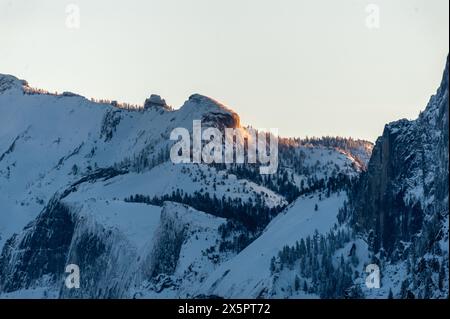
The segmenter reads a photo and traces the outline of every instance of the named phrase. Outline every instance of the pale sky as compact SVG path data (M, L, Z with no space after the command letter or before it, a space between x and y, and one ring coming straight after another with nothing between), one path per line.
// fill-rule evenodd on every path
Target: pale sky
M0 73L12 74L29 82L32 86L58 92L71 91L88 97L105 98L140 104L152 93L161 94L171 106L178 107L194 92L210 96L226 104L240 114L242 122L258 128L278 128L281 136L307 136L338 135L375 140L382 132L385 123L402 118L415 118L439 85L449 47L449 4L448 0L238 0L152 0L148 1L38 0L0 0ZM79 28L68 28L66 6L73 3L80 9ZM379 7L379 28L368 28L366 21L371 13L365 11L369 3Z

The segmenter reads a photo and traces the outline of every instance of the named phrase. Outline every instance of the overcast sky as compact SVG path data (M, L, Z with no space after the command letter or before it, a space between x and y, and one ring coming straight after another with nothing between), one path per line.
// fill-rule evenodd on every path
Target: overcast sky
M448 0L390 0L380 1L344 0L177 0L123 1L0 0L0 73L8 73L27 80L32 86L60 92L72 91L88 97L105 98L140 104L152 93L161 94L169 104L179 108L191 93L201 93L221 101L239 113L243 122L258 128L277 128L282 136L310 136L333 135L350 136L374 140L381 134L385 123L402 118L415 118L439 85L449 47L449 33ZM76 16L79 8L79 26Z

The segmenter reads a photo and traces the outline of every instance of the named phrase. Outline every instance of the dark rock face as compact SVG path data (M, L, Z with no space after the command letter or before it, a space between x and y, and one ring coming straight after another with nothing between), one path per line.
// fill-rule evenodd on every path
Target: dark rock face
M404 200L406 188L402 183L405 177L415 177L409 174L416 174L417 169L424 166L423 159L418 156L420 153L421 141L419 132L413 131L405 142L403 133L411 129L411 123L404 121L399 121L394 126L399 130L393 130L388 125L385 129L382 137L378 139L368 166L368 170L361 179L357 189L361 190L356 194L356 228L374 230L374 250L377 251L382 247L390 251L397 240L408 240L411 235L416 233L422 227L423 212L420 204L416 202L412 206Z
M59 287L59 298L120 298L126 293L128 286L133 283L133 267L130 267L130 262L136 260L136 253L119 232L113 229L108 229L79 214L78 208L71 208L55 195L38 217L25 228L21 234L12 236L5 244L0 258L0 292L11 292L17 290L43 286ZM70 264L76 264L80 270L80 289L69 289L65 286L66 268Z
M386 125L382 136L377 140L369 163L367 172L363 173L350 197L350 203L354 210L352 222L357 230L371 234L372 248L376 252L383 248L389 255L400 241L409 241L411 237L422 229L423 220L425 216L448 211L448 121L449 111L448 88L448 70L449 64L448 58L441 85L436 94L431 99L425 111L414 121L402 120Z
M169 208L165 207L161 214L161 223L158 230L158 235L154 239L155 243L150 256L151 258L151 263L150 271L146 274L151 278L155 278L160 274L171 275L175 271L181 248L186 236L185 236L187 225L184 224L179 217L177 212L173 211Z
M166 101L158 95L152 94L149 98L145 100L144 107L145 110L153 108L156 109L164 109L169 110L170 108L166 103Z
M122 118L121 117L121 111L112 109L106 112L102 121L100 132L100 138L105 140L104 141L106 142L112 139L114 133Z
M442 83L435 98L437 105L441 105L441 107L437 109L436 129L442 133L437 141L437 148L436 177L434 194L438 204L440 203L444 203L444 207L435 207L436 210L448 210L449 182L449 100L448 96L449 84L449 60L447 59L446 71L445 71ZM445 201L447 202L445 206Z
M20 288L28 288L44 275L48 275L51 279L55 280L58 276L63 274L65 269L67 252L71 242L75 225L68 207L54 198L47 206L36 220L27 226L21 236L13 236L6 244L0 257L0 291L10 292Z
M212 113L205 114L202 120L203 123L208 123L206 124L212 125L222 131L226 128L236 128L240 126L240 120L237 114L233 113L227 114L210 112Z
M67 256L67 264L75 264L79 266L80 272L80 289L68 289L61 280L59 298L123 298L127 291L129 286L133 284L133 273L134 267L130 263L135 262L136 258L136 253L128 244L117 231L105 228L99 224L89 225L91 221L79 219L71 246Z
M189 101L202 107L207 110L201 119L203 124L207 125L211 127L215 127L222 131L226 128L236 128L240 127L240 119L237 113L229 109L220 103L213 99L199 94L194 94L189 97Z

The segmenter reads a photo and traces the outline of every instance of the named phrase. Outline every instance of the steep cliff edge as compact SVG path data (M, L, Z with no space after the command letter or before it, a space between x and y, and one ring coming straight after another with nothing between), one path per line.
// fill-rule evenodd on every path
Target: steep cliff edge
M431 297L432 286L438 286L443 292L448 284L448 248L448 186L449 100L448 96L449 74L449 59L447 59L444 75L436 94L432 96L426 108L416 120L410 121L403 119L386 125L382 136L377 139L367 171L362 174L349 196L351 209L350 224L360 233L365 235L375 262L390 263L405 262L407 270L402 288L402 297L411 296Z
M358 230L373 233L373 248L375 252L382 248L390 254L400 241L408 241L422 229L424 218L433 214L448 214L448 128L449 107L448 92L448 58L441 86L431 99L425 110L415 121L401 120L386 125L382 136L378 139L374 148L367 172L364 173L355 189L352 200L355 211L353 222Z

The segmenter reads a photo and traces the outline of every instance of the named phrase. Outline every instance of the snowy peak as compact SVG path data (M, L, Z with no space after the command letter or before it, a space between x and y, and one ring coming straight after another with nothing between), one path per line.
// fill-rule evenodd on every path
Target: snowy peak
M199 94L192 94L187 101L183 104L182 108L193 108L200 109L204 111L213 112L217 112L230 113L234 111L232 111L227 107L218 101L210 97Z
M23 86L28 86L27 82L23 80L21 80L14 76L5 74L0 74L0 94L6 91L14 88L17 89L22 89Z
M438 94L441 93L441 94L446 91L448 91L449 83L449 60L450 56L448 54L446 64L441 84L438 90Z
M240 127L240 119L238 114L223 104L212 98L199 94L192 94L184 104L174 113L181 121L180 125L186 125L191 126L191 123L186 123L195 120L201 120L204 124L221 129L227 127L232 128L236 128ZM7 91L14 89L14 91L28 95L51 95L59 98L83 97L77 94L69 92L65 92L61 94L54 94L42 89L38 89L30 87L27 81L19 79L12 75L0 74L0 94ZM156 94L152 94L145 101L143 107L145 111L155 111L161 115L166 111L173 111L173 108L167 104L164 98ZM121 107L127 103L119 105L116 101L100 100L97 102L92 99L92 105L99 104L109 104L116 108L124 108L128 110L128 107Z
M231 128L236 128L240 127L240 119L237 113L236 113L226 106L219 102L209 97L203 95L197 94L192 94L189 98L183 105L179 111L190 113L192 115L199 117L200 120L218 128L223 129L224 127Z
M207 96L196 93L194 93L189 97L188 101L194 103L201 105L208 106L216 106L226 108L223 104L212 98Z
M448 122L448 112L449 108L448 104L449 86L449 57L447 56L446 66L442 78L441 83L435 95L432 96L424 112L422 112L419 118L422 121L428 123L433 126L439 126L445 119L446 116Z
M145 110L152 109L161 109L170 110L170 107L167 105L165 100L158 95L154 94L152 94L149 98L145 100L144 107Z

